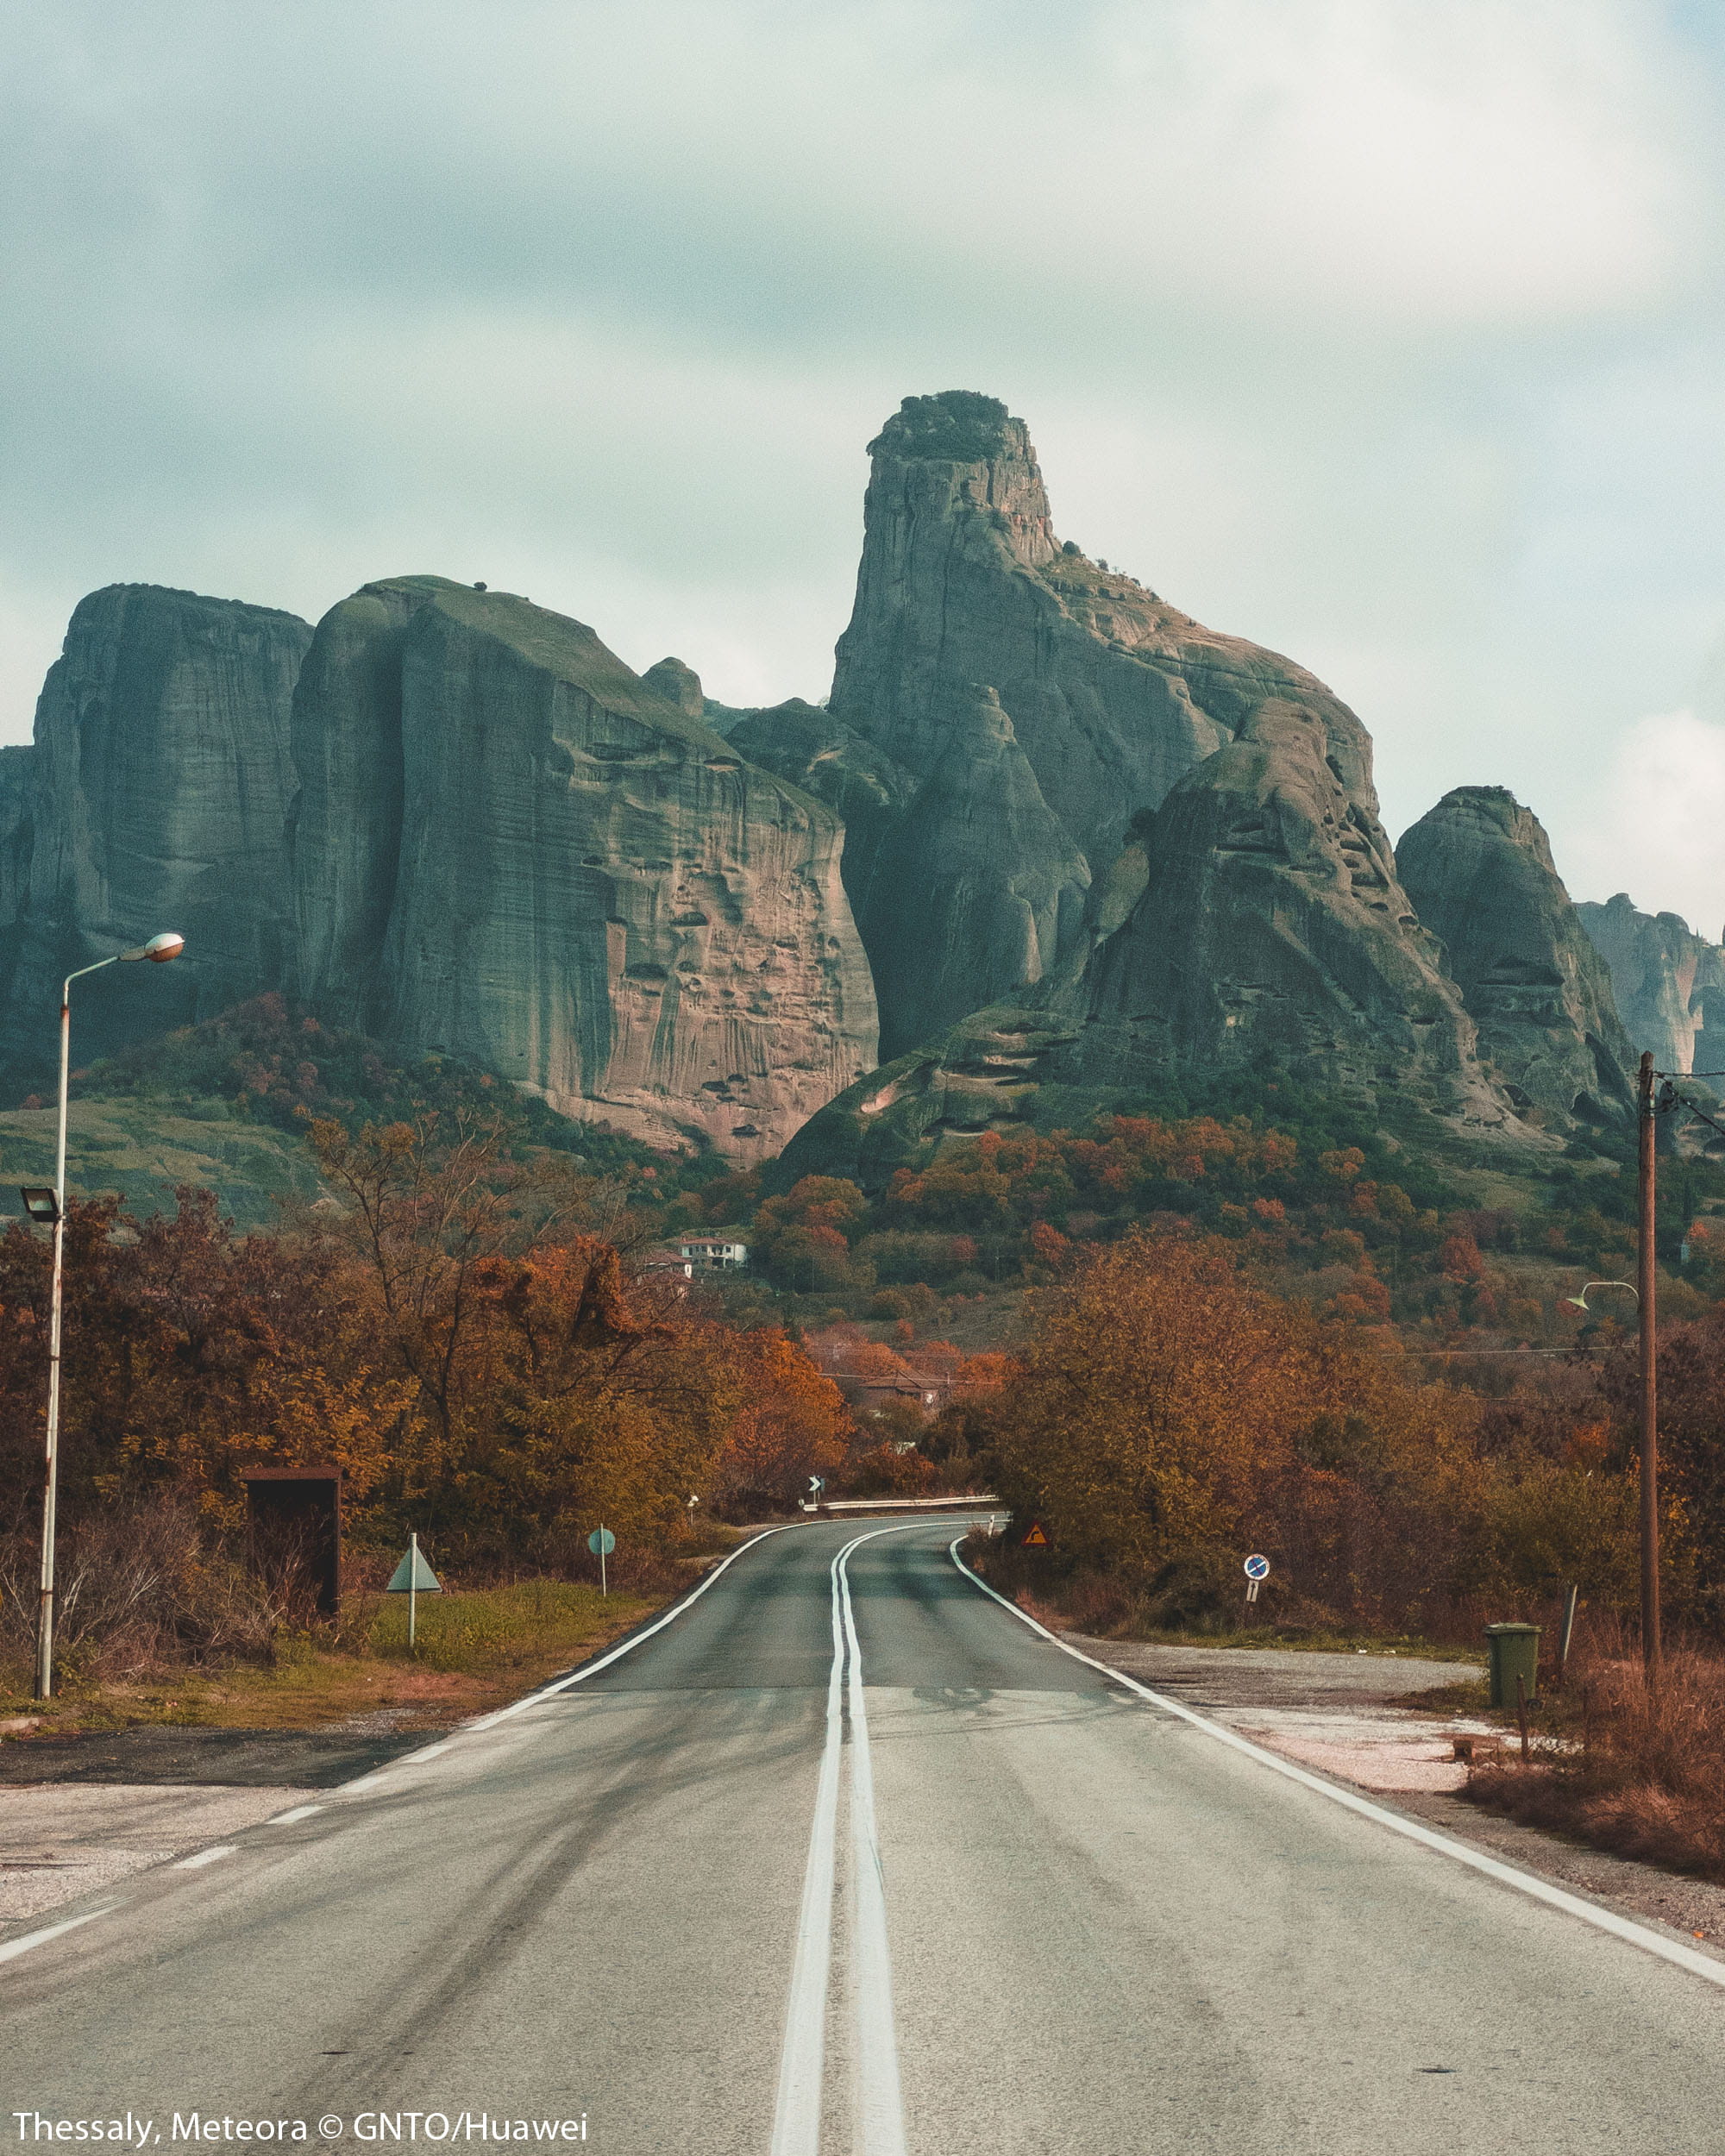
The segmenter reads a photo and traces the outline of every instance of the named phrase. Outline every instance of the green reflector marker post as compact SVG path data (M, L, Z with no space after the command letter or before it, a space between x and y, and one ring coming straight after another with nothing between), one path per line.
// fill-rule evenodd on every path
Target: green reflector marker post
M417 1599L418 1592L436 1593L442 1591L441 1583L418 1549L417 1532L410 1536L410 1545L388 1583L386 1592L409 1594L409 1645L411 1651L415 1645L417 1624Z

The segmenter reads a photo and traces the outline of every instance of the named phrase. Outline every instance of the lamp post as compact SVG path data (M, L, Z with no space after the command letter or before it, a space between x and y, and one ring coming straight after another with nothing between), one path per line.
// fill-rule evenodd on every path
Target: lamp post
M70 1028L69 1000L72 981L118 962L167 962L180 955L185 939L176 933L161 933L141 945L74 972L63 983L60 1022L60 1064L55 1182L52 1193L32 1189L21 1194L30 1218L52 1218L53 1223L48 1401L45 1449L45 1469L35 1696L41 1701L53 1696L58 1446L61 1383L61 1356Z
M1596 1289L1616 1288L1634 1295L1638 1307L1640 1368L1640 1495L1641 1597L1644 1665L1650 1688L1657 1682L1660 1653L1656 1401L1650 1370L1653 1356L1653 1290L1650 1253L1653 1238L1645 1219L1652 1175L1643 1162L1642 1288L1622 1280L1589 1281L1578 1295L1562 1299L1567 1306L1590 1314L1587 1295ZM1643 1144L1649 1144L1653 1125L1650 1113L1642 1119Z
M1640 1328L1640 1484L1642 1640L1645 1679L1650 1694L1658 1685L1662 1656L1658 1495L1658 1458L1656 1322L1656 1177L1654 1060L1650 1050L1640 1056L1637 1087L1639 1194L1638 1282Z
M1579 1296L1564 1299L1572 1307L1587 1311L1586 1295L1593 1288L1621 1288L1637 1295L1639 1322L1640 1596L1644 1673L1650 1693L1659 1686L1662 1658L1662 1630L1660 1605L1656 1327L1656 1164L1655 1117L1662 1105L1669 1105L1671 1088L1667 1084L1664 1102L1655 1098L1653 1056L1649 1050L1641 1055L1637 1079L1639 1236L1637 1284L1615 1281L1588 1282Z

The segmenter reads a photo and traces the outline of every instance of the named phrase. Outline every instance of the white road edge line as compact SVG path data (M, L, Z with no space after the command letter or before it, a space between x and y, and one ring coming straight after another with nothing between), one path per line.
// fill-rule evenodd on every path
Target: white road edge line
M950 1545L949 1554L957 1569L984 1593L1062 1651L1095 1670L1145 1700L1302 1786L1418 1844L1725 1989L1725 1964L1502 1862L1308 1771L1190 1708L1074 1648L982 1580L958 1555L961 1538Z
M593 1677L643 1643L674 1621L706 1592L730 1566L771 1536L787 1531L794 1523L766 1528L735 1550L706 1574L691 1592L649 1625L644 1626L612 1650L564 1677L559 1678L505 1707L463 1726L461 1735L479 1733Z
M191 1870L203 1867L235 1853L236 1845L222 1845L205 1849L173 1864L170 1868L179 1870Z
M267 1826L279 1826L296 1822L319 1812L324 1808L320 1803L311 1802L300 1805L268 1818L262 1823Z
M548 1684L504 1708L462 1726L459 1736L479 1734L592 1677L630 1651L675 1620L708 1589L728 1567L770 1536L786 1531L792 1522L783 1526L768 1527L734 1551L708 1572L688 1595L653 1622L611 1651L569 1675ZM402 1767L435 1757L456 1739L451 1739L391 1763L338 1787L338 1794L359 1794L370 1790Z
M907 2156L894 2002L882 1863L878 1836L860 1650L847 1573L850 1554L869 1534L847 1548L838 1569L848 1655L848 1695L851 1741L850 1871L854 1910L853 1955L856 2099L861 2156Z
M123 1904L116 1901L0 1945L0 1963L3 1963L110 1913Z

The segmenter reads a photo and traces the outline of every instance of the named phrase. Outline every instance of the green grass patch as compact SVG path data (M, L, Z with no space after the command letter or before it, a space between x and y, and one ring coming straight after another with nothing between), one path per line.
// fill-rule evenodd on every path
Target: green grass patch
M493 1589L422 1595L417 1599L415 1645L408 1649L408 1597L404 1595L384 1596L366 1632L366 1651L380 1658L393 1659L443 1671L470 1673L492 1670L530 1658L536 1664L547 1656L578 1659L595 1637L620 1629L618 1620L630 1624L656 1605L651 1598L618 1592L604 1597L597 1586L535 1580Z

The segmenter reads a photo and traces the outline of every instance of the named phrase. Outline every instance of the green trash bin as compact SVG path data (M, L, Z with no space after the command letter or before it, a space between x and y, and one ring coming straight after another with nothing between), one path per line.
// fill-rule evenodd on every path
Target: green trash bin
M1502 1622L1484 1627L1489 1654L1490 1701L1491 1707L1513 1709L1517 1706L1516 1678L1521 1677L1527 1699L1531 1702L1536 1695L1540 1626L1529 1623Z

